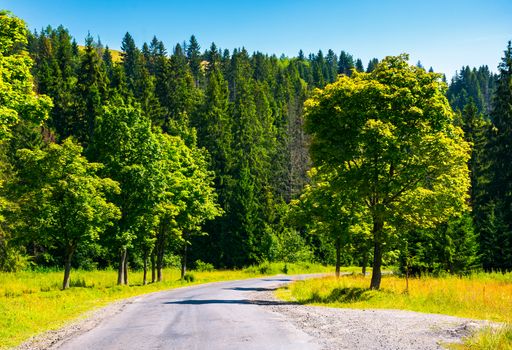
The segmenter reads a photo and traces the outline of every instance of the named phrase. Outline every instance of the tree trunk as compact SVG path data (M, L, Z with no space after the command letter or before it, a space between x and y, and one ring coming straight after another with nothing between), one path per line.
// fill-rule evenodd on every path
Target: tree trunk
M371 278L370 289L377 290L380 288L381 278L382 253L382 232L384 224L381 220L374 218L373 228L372 230L374 241L374 254L372 276Z
M336 252L336 260L335 273L337 278L341 277L340 276L340 269L341 251L341 243L339 238L336 238L335 246Z
M153 251L151 255L151 271L152 269L151 283L154 283L156 280L156 270L155 253L155 248L153 248Z
M181 262L181 279L183 280L186 273L187 265L187 244L185 243L183 250Z
M148 258L148 253L146 249L145 248L143 255L143 285L147 285L147 276Z
M365 248L364 254L363 252L362 267L362 273L364 277L366 274L366 270L368 263L368 252Z
M64 290L68 288L69 288L70 282L70 278L71 262L74 251L74 247L69 247L66 249L65 266L64 276L62 289Z
M156 261L157 269L157 281L160 282L163 280L162 274L163 262L163 257L164 253L162 248L158 251L157 258L157 263Z
M124 273L126 254L126 248L122 248L120 251L119 259L118 274L118 279L117 284L120 285L124 284L125 280L124 281L125 273Z
M126 285L130 284L128 282L128 255L127 250L126 250L124 262L124 270L123 268L124 276L124 284Z

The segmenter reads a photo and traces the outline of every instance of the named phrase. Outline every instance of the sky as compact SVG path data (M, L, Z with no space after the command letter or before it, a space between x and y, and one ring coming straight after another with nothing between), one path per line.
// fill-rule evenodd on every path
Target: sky
M193 33L204 50L213 42L225 50L244 46L249 52L258 51L270 54L296 56L301 48L306 54L331 49L338 54L343 49L366 64L373 56L380 59L388 55L409 54L411 63L419 61L427 68L432 67L437 72L445 73L449 79L464 65L475 66L487 65L495 72L508 42L512 37L512 0L408 0L251 0L228 1L174 0L161 1L153 0L0 0L0 8L6 9L25 20L30 29L40 29L49 25L55 27L62 24L81 44L89 31L95 38L99 36L103 44L118 50L124 34L130 32L139 46L151 40L155 34L169 49L179 42L187 41Z

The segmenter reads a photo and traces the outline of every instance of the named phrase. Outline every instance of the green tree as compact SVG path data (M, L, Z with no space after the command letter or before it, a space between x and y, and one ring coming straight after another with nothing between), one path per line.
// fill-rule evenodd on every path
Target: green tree
M463 140L463 133L460 128L453 125L454 116L444 95L444 86L440 81L440 76L409 65L407 54L396 57L387 57L370 73L354 72L352 77L343 76L335 83L316 93L306 104L306 129L312 135L311 152L314 162L319 166L337 167L341 183L355 192L357 197L367 208L372 224L372 237L374 244L373 270L370 288L379 289L381 280L382 253L394 230L401 222L416 226L433 226L457 215L465 209L469 183L467 164L469 157L469 144Z
M65 265L63 289L68 288L72 258L79 246L98 239L107 226L111 226L120 215L119 209L113 204L107 201L106 196L110 193L119 193L119 187L116 182L108 178L101 178L97 174L102 165L95 163L90 163L82 155L82 147L68 139L61 145L53 144L49 146L48 150L37 150L33 151L26 149L18 151L22 165L19 176L20 181L18 185L21 192L20 205L26 225L22 229L35 234L35 238L49 246L56 245L62 252Z
M154 207L158 201L158 196L161 189L157 184L159 172L155 168L160 150L151 129L151 123L138 108L125 105L121 99L103 108L103 112L97 120L94 141L90 148L89 153L94 160L104 164L104 174L118 182L122 192L111 199L121 210L122 216L118 224L110 230L109 235L110 241L105 242L118 253L118 284L127 284L128 266L127 256L129 248L132 248L136 238L146 234L151 234L148 229Z
M499 65L499 73L491 118L496 129L490 139L489 152L491 178L488 188L490 197L487 205L493 212L488 215L490 221L489 225L495 228L489 232L495 237L484 237L485 244L494 243L494 247L484 247L485 251L494 251L491 256L495 259L484 259L486 269L512 270L512 216L511 212L512 204L512 155L510 151L512 143L512 44L509 40L502 61Z
M88 35L86 38L84 53L81 58L75 97L77 97L75 113L73 120L73 134L80 141L87 145L90 144L93 137L96 119L101 112L103 104L107 101L107 88L109 83L107 77L104 63L98 53L96 45L93 40L92 36Z
M30 120L36 122L40 122L47 118L52 102L48 97L41 95L37 95L34 91L34 82L30 70L32 65L32 61L25 49L27 42L27 30L24 22L7 12L2 10L0 13L0 140L10 136L11 132L11 127L17 123L19 119Z
M195 87L199 87L199 85L202 79L202 75L201 64L202 59L200 51L200 46L195 36L192 35L187 46L187 57L189 64L190 70L194 78Z
M340 277L341 257L342 249L347 246L352 242L357 242L359 238L368 241L368 236L369 226L365 219L365 207L353 197L354 194L347 190L342 191L338 191L337 188L341 184L335 182L340 179L336 174L330 171L326 172L324 168L314 168L309 172L312 179L311 184L306 185L299 199L291 202L293 215L299 223L303 223L310 228L312 232L326 237L326 240L333 243L335 248L335 268L336 276ZM362 256L367 253L363 248L360 255ZM355 238L359 235L363 237Z

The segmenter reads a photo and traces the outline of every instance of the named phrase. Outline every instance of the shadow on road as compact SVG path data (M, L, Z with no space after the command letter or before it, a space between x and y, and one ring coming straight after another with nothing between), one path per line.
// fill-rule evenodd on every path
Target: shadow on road
M244 291L257 291L261 292L268 291L274 291L278 288L269 288L247 287L249 288L243 287L234 287L232 288L222 288L225 290Z
M289 278L284 278L280 279L262 279L262 281L277 282L289 282L294 281L293 279Z
M250 300L246 299L232 300L211 299L201 300L195 299L197 300L184 300L164 302L163 304L170 305L194 305L217 304L225 304L260 305L265 306L280 305L292 305L296 303L276 301L264 300Z

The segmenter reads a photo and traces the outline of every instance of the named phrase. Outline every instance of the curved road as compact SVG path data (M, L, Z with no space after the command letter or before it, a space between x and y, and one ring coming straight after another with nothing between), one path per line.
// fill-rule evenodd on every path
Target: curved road
M62 344L58 349L65 350L88 349L138 349L196 349L200 350L255 349L319 349L320 345L313 338L294 326L285 316L271 311L262 305L270 305L277 302L257 300L257 293L272 290L278 286L308 276L283 276L207 284L155 293L137 298L122 311L111 318L102 321L97 327Z

